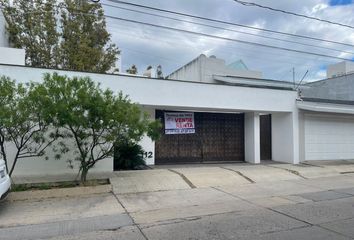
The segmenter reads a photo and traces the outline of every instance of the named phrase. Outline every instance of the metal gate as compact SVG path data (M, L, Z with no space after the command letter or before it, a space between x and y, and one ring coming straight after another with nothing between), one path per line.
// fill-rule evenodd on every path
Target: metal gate
M164 127L162 130L162 136L160 140L156 142L155 149L155 164L162 164L188 163L213 162L244 161L244 114L207 113L198 112L194 113L195 129L195 134L178 134L168 135L164 134ZM156 118L161 120L164 125L164 111L156 110Z

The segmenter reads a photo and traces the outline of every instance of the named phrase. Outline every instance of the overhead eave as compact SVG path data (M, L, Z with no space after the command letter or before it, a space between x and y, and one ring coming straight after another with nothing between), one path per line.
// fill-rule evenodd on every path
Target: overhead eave
M231 85L240 86L256 87L261 88L281 89L282 90L294 90L294 84L281 81L269 80L262 79L250 78L231 76L223 76L213 75L213 79L216 81Z
M302 110L304 110L316 112L337 113L346 114L354 114L354 105L332 104L334 103L313 102L310 102L299 100L297 102L297 107Z

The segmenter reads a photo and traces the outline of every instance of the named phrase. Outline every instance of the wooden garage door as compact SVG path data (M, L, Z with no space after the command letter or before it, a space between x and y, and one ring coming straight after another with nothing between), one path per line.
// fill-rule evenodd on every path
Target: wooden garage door
M156 142L155 153L155 160L156 164L192 163L195 162L212 162L235 161L244 161L244 114L197 113L194 114L196 134L184 134L168 135L164 134L164 127L162 130L162 136L160 140ZM156 118L161 120L164 125L164 111L156 111Z

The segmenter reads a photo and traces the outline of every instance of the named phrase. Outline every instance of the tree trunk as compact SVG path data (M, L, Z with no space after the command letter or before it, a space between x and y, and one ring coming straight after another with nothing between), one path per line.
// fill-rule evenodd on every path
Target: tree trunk
M81 184L84 185L86 183L87 179L88 170L90 169L87 168L83 168L81 172Z
M12 175L18 160L18 158L20 151L18 150L14 158L14 160L11 168L9 173L8 173L11 178Z

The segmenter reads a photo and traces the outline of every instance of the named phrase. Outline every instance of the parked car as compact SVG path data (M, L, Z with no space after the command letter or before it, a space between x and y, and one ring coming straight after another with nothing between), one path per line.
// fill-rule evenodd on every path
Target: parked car
M10 190L11 186L11 180L6 170L5 161L1 159L0 160L0 200L3 200L8 194Z

